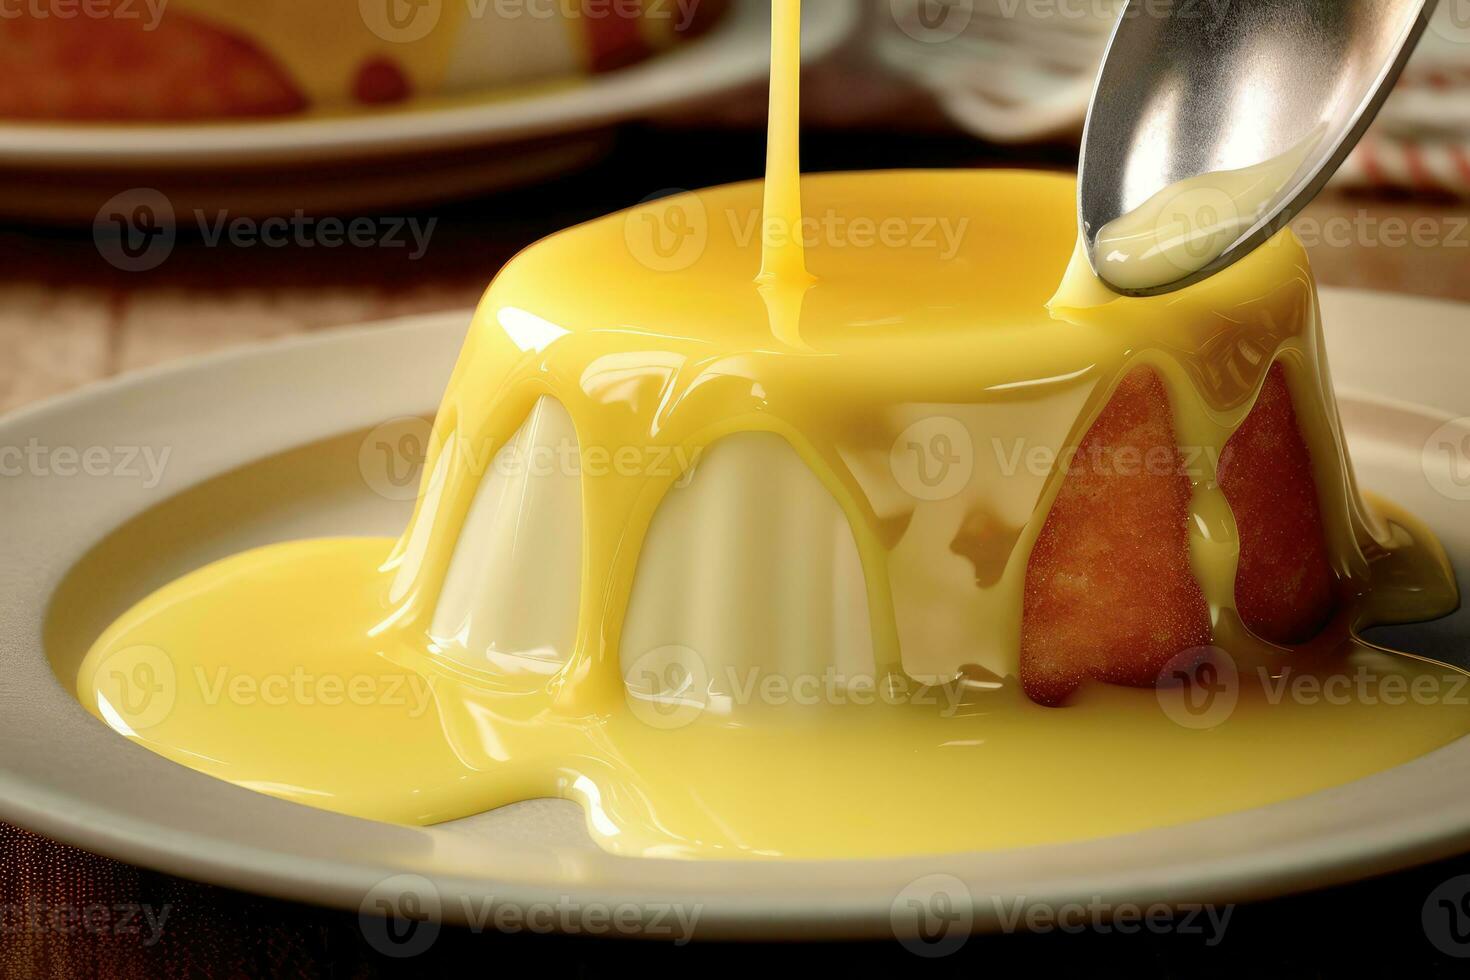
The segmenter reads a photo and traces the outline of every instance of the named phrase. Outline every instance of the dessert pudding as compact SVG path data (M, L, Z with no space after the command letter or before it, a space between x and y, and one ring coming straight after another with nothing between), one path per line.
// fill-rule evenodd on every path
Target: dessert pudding
M343 110L398 103L416 96L464 96L517 86L563 82L633 64L703 32L722 15L728 0L646 5L631 17L627 5L561 3L517 8L519 13L500 14L497 7L454 2L290 0L139 0L134 4L115 4L111 16L62 17L26 8L0 19L0 61L7 69L7 84L0 92L0 118L83 121L190 121Z
M401 539L302 541L268 547L205 567L149 596L100 636L77 678L80 700L115 731L185 766L285 799L381 820L431 825L541 795L577 800L598 845L638 857L874 857L1022 846L1136 831L1278 802L1395 766L1470 732L1470 715L1448 699L1282 699L1278 683L1291 676L1440 683L1447 669L1377 650L1356 638L1363 626L1442 616L1459 602L1446 556L1427 528L1392 505L1360 493L1343 440L1323 351L1316 293L1305 253L1290 231L1209 279L1164 297L1122 297L1101 286L1075 248L1075 181L1042 173L920 171L796 176L796 4L777 2L768 180L667 197L567 231L524 250L495 277L477 311L438 413L416 508Z

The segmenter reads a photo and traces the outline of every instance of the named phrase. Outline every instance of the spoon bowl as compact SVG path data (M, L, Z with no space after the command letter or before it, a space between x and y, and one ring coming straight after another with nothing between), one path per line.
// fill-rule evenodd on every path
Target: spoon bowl
M1092 268L1116 291L1133 296L1167 293L1199 281L1239 260L1288 224L1319 192L1371 124L1427 25L1437 0L1206 0L1158 5L1148 0L1128 0L1114 31L1091 103L1079 166L1079 216L1082 238ZM1182 227L1208 229L1202 237L1187 241L1192 232L1151 229L1149 233L1193 253L1193 261L1165 264L1165 275L1119 283L1108 278L1106 248L1098 249L1099 232L1147 203L1147 223L1180 222ZM1163 192L1185 181L1284 161L1269 184L1253 181L1254 196L1238 197L1195 190L1170 208Z

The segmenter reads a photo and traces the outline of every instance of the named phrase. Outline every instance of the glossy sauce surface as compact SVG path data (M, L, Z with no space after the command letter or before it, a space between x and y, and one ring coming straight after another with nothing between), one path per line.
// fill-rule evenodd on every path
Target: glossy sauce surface
M1206 268L1261 219L1319 144L1325 132L1320 128L1285 153L1246 168L1202 174L1164 188L1133 211L1108 223L1098 232L1094 246L1098 275L1122 290L1146 290L1168 285Z
M541 795L579 801L593 839L615 854L664 857L870 857L1023 846L1124 833L1267 804L1346 782L1419 756L1470 731L1470 711L1441 699L1291 697L1281 679L1341 677L1374 691L1439 679L1432 668L1352 642L1349 628L1447 613L1458 599L1442 550L1411 516L1361 498L1344 454L1322 353L1314 285L1300 246L1288 236L1191 289L1156 299L1120 299L1094 280L1074 253L1074 185L1064 177L1019 173L904 172L796 178L795 116L774 112L769 180L672 197L562 233L523 252L495 280L477 312L439 413L416 515L401 540L305 541L247 553L198 571L146 599L100 637L77 681L82 702L119 732L184 765L286 799L371 818L427 825ZM1129 369L1152 364L1169 387L1181 444L1224 445L1276 361L1284 363L1315 465L1334 568L1355 597L1328 654L1309 661L1251 639L1233 614L1233 523L1208 473L1196 483L1192 564L1240 677L1216 692L1088 688L1062 710L1033 705L1015 683L1026 559L1057 489L1057 472L1009 475L990 456L995 442L1061 451L1076 444ZM698 612L743 642L787 625L813 640L813 655L794 667L765 646L750 646L755 671L713 679L673 655L646 675L648 647L669 632L659 607L702 568L668 559L669 523L691 465L611 467L593 456L633 447L645 458L716 463L724 448L754 437L731 466L769 474L771 503L797 499L812 478L858 568L853 594L831 584L834 625L807 621L802 547L765 571L771 595L794 589L794 611L769 617L736 581L704 576ZM484 555L479 529L530 504L480 514L494 454L557 424L562 411L576 439L578 529L567 561L546 537ZM998 538L982 582L967 570L952 636L932 630L953 609L924 610L925 574L948 561L952 526L979 506L1017 529ZM947 495L928 495L893 458L906 433L940 416L972 447L973 476ZM794 4L777 3L777 94L794 106ZM725 533L774 540L820 522L816 510L794 520L776 505ZM516 619L567 601L576 612L562 640ZM859 636L863 663L832 672L831 636ZM138 686L163 679L168 697L137 699ZM500 609L485 642L476 618ZM840 554L813 575L847 567ZM524 589L504 606L506 582Z

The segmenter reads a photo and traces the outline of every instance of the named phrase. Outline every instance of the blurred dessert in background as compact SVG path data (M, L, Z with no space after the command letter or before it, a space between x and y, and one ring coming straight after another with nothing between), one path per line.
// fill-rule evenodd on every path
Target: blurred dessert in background
M634 64L702 33L724 13L730 0L611 3L582 2L500 4L423 0L311 0L305 3L265 0L246 5L222 0L171 0L108 10L110 15L63 18L30 6L0 19L0 61L9 83L0 90L0 118L77 121L184 121L285 115L388 105L423 96L465 96L522 85L570 81Z

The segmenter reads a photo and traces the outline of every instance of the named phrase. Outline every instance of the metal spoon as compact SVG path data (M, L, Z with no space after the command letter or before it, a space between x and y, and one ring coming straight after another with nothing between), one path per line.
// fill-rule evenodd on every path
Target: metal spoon
M1164 276L1119 276L1113 290L1133 296L1167 293L1197 282L1238 261L1289 223L1320 191L1372 122L1429 22L1438 0L1191 0L1161 4L1154 0L1129 0L1114 30L1090 106L1080 162L1079 218L1088 261L1104 280L1131 256L1096 244L1104 227L1129 215L1135 233L1140 208L1148 203L1149 226L1168 220L1211 222L1218 218L1215 202L1231 203L1216 192L1167 207L1164 192L1183 181L1284 159L1289 170L1267 184L1256 181L1257 196L1238 206L1231 222L1214 221L1214 240L1200 239L1192 262L1166 267ZM1194 248L1175 228L1172 245Z

